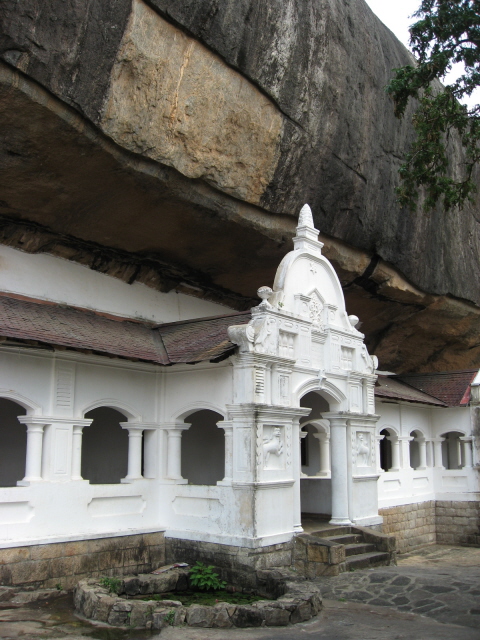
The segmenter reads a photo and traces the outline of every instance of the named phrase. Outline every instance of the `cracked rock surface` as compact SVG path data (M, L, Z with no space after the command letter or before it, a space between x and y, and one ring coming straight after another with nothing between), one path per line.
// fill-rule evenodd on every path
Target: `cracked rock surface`
M238 309L250 306L258 286L271 283L278 263L288 250L300 206L308 200L346 293L348 310L361 318L369 349L378 354L382 368L400 371L466 368L479 363L480 281L476 276L480 251L479 206L469 205L463 211L415 213L399 209L395 199L398 170L412 137L412 106L403 121L396 120L384 89L392 69L411 62L410 54L361 0L181 0L49 1L7 0L1 10L0 43L0 242L29 251L44 251L76 261L129 282L138 281L163 291L180 287ZM460 163L459 146L452 142L450 156Z

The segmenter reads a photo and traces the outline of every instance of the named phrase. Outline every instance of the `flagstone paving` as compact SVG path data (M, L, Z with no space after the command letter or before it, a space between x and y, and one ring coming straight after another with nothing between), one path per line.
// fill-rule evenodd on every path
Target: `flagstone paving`
M401 611L425 615L440 621L480 629L480 548L454 547L435 545L399 558L397 566L384 567L345 573L337 577L318 579L323 597L341 601L358 602L370 605L391 607Z

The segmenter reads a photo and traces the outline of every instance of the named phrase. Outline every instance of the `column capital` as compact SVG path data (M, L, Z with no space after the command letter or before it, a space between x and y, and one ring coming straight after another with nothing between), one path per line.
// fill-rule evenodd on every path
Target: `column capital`
M119 422L120 426L125 429L138 430L154 430L162 427L158 423L142 422Z
M434 443L441 443L445 441L445 438L443 437L434 437L430 440Z
M229 420L219 420L216 424L217 427L224 430L226 432L224 433L231 432L233 429L233 421Z
M460 439L459 440L463 442L472 442L473 440L473 436L462 436L458 438Z
M18 416L18 421L22 424L26 425L29 428L36 426L43 430L44 427L52 423L53 422L46 417L39 417L26 415L24 416Z
M330 422L330 427L347 427L347 421L349 414L343 413L325 412L327 413L322 413L322 417Z
M176 431L181 432L187 430L191 427L190 423L187 424L182 422L171 421L173 422L168 422L160 424L156 427L160 430L165 430L170 432L174 432Z

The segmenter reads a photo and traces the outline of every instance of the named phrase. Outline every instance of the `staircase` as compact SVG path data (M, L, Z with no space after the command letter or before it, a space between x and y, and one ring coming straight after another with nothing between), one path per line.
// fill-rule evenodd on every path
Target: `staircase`
M337 575L342 572L396 564L396 541L394 536L387 535L364 527L354 526L337 526L318 523L318 527L310 528L309 533L300 534L295 540L295 563L296 569L310 579L323 575Z
M350 571L354 570L388 565L391 564L391 552L377 549L378 542L367 541L363 530L350 526L342 526L313 532L312 535L334 544L343 545L345 552L345 570ZM369 535L370 540L376 536Z

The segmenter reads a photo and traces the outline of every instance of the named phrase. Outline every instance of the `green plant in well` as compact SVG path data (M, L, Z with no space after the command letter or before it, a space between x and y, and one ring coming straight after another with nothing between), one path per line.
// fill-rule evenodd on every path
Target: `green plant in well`
M110 593L118 594L119 589L122 581L118 578L112 577L102 577L100 580L100 584L104 587L108 589Z
M226 585L225 581L220 580L218 574L214 572L214 567L211 565L207 566L198 561L192 568L189 573L190 583L199 590L207 590L224 589Z
M58 591L62 591L63 589L63 588L62 584L58 583L56 584L56 588Z
M164 619L167 624L171 626L173 626L175 617L175 612L174 610L170 610L164 617Z

